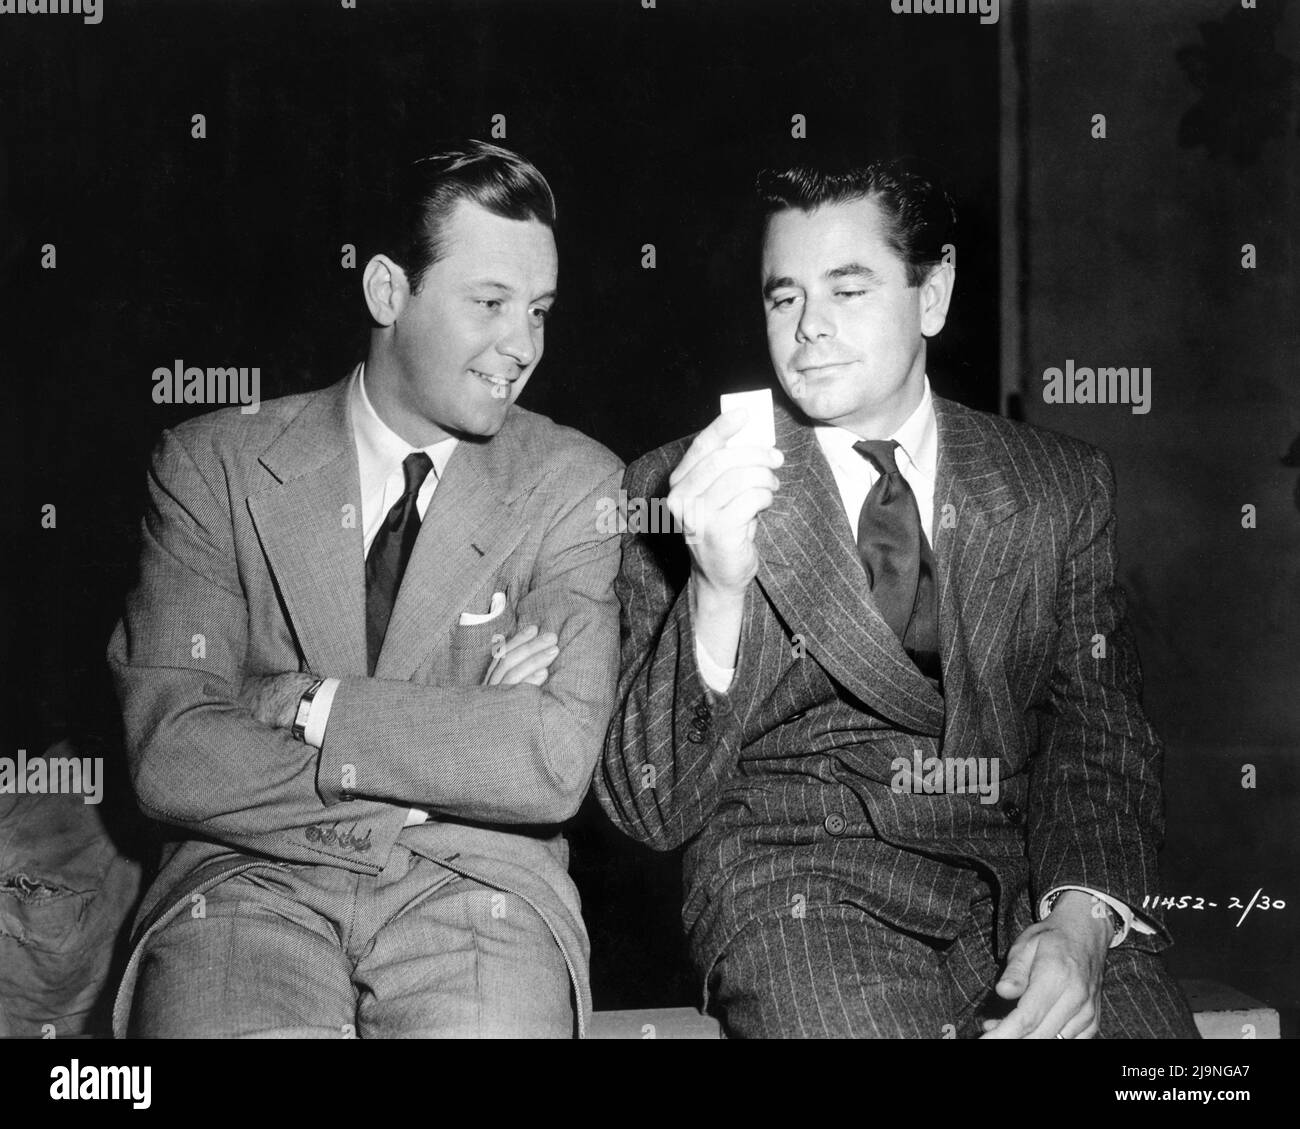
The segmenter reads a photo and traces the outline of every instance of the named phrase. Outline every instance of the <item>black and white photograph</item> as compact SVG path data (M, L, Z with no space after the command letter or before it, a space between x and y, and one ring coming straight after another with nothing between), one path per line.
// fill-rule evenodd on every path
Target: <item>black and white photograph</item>
M169 1109L200 1069L177 1040L222 1041L211 1062L253 1069L244 1040L886 1040L888 1071L911 1061L902 1040L1104 1043L1024 1061L1029 1109L1083 1084L1096 1109L1242 1105L1282 1076L1248 1072L1300 1029L1300 199L1300 4L1285 0L0 0L0 362L7 404L0 794L0 1047L29 1049L19 1103ZM357 1049L372 1065L421 1072L413 1052Z

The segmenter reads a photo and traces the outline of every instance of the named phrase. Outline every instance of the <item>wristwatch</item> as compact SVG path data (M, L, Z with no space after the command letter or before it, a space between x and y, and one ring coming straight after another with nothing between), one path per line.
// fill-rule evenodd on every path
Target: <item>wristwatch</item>
M310 713L312 701L324 682L324 679L318 679L304 692L300 699L291 729L291 735L296 739L305 743L305 730Z

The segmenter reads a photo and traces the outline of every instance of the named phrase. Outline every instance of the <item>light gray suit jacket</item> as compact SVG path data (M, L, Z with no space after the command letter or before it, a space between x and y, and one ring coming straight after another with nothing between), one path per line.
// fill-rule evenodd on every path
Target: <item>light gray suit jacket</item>
M618 606L611 589L619 558L618 537L598 528L599 499L616 496L622 464L604 446L515 406L495 439L459 444L440 479L407 567L373 679L366 675L364 555L359 476L345 380L322 391L265 402L254 416L230 408L193 419L162 435L152 461L139 578L107 651L123 710L128 756L137 797L146 815L176 830L136 922L136 948L118 997L114 1029L123 1032L143 941L200 892L243 869L309 862L374 875L382 869L412 805L433 810L437 817L402 838L412 849L480 881L525 897L551 926L570 966L583 1031L589 1011L588 943L559 825L576 813L588 787L612 704L617 665ZM245 677L299 670L341 679L320 751L258 722L237 702ZM509 635L523 622L558 633L560 652L545 686L481 687L494 635ZM460 625L461 613L487 613L495 591L506 594L505 612L485 624Z

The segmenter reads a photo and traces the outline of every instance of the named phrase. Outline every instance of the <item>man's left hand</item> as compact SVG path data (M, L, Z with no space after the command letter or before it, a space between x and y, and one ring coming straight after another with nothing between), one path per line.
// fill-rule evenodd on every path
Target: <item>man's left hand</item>
M1006 969L995 988L1001 998L1020 1001L1004 1019L985 1021L983 1039L1008 1039L1093 1038L1097 1034L1101 988L1107 951L1112 937L1112 925L1103 904L1085 892L1072 890L1061 893L1048 917L1024 930L1009 950Z
M256 720L268 726L287 729L292 727L301 697L318 679L310 673L290 672L276 675L257 676L246 679L242 685L239 704L250 710Z

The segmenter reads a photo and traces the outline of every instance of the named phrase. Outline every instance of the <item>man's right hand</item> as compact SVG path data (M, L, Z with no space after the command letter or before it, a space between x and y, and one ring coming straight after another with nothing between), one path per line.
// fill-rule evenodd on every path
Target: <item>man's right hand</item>
M741 430L747 414L742 409L722 414L698 435L669 479L668 510L684 530L692 561L692 581L697 634L712 658L722 666L732 666L738 645L745 589L756 574L758 563L755 541L758 514L772 505L779 482L774 472L785 459L776 447L726 446L727 440Z
M534 624L522 628L511 637L496 644L493 649L493 660L483 680L483 686L509 686L524 683L539 687L547 680L551 664L559 654L558 637L552 632L540 633Z

